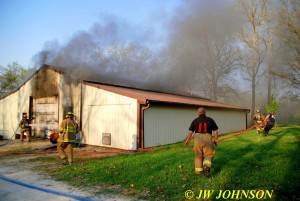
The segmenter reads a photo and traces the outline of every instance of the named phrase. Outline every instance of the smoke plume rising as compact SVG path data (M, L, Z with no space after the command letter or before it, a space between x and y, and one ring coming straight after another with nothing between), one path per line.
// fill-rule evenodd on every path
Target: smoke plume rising
M205 58L205 46L203 46L203 41L208 40L220 41L227 37L234 23L230 22L233 18L229 13L229 4L222 1L211 2L205 1L185 1L178 7L173 16L169 16L165 22L160 22L161 27L158 29L164 28L164 30L158 30L157 26L149 25L150 26L134 25L113 16L104 16L87 31L80 31L74 34L70 40L62 44L57 41L51 41L46 43L44 49L36 57L37 68L44 63L50 65L62 68L73 76L79 79L129 86L134 86L139 88L163 91L184 94L193 94L192 90L198 90L199 80L201 76ZM196 94L205 95L198 92Z

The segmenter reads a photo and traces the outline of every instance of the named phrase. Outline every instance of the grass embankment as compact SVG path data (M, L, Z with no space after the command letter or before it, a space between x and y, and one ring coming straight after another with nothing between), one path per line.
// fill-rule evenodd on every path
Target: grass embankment
M194 168L192 146L192 142L189 148L184 147L183 143L175 144L159 148L152 152L129 153L116 156L85 161L75 160L76 164L69 166L59 168L51 173L58 178L79 186L104 186L107 191L115 191L130 195L147 200L185 200L185 191L192 190L196 196L191 200L196 200L202 190L215 190L210 198L211 200L215 200L221 190L257 190L266 190L273 191L272 200L293 200L300 198L300 146L300 128L293 125L290 127L277 127L272 129L268 137L262 137L253 130L245 133L239 136L222 141L216 149L217 153L213 162L212 176L209 180L203 176L197 177L194 174Z

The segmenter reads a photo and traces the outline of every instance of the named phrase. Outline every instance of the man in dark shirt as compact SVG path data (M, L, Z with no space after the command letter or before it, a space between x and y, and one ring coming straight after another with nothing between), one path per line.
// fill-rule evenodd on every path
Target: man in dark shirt
M204 171L206 177L210 177L210 170L212 165L212 161L215 154L216 153L213 146L212 139L212 133L214 133L214 143L217 147L218 143L218 126L212 118L206 116L206 112L204 108L198 108L198 118L194 119L191 124L189 130L185 144L187 146L189 146L191 138L194 132L194 145L193 149L195 158L195 172L198 176Z
M275 123L275 117L274 112L270 112L270 114L266 117L264 121L267 122L263 132L264 135L262 136L266 137L271 129L271 127L272 129Z

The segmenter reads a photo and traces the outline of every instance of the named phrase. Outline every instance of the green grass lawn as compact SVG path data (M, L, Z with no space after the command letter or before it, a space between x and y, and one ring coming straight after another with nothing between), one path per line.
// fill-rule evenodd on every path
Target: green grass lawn
M220 191L232 190L254 190L257 192L261 190L273 192L271 200L300 200L300 135L300 128L293 125L290 127L284 127L276 127L271 130L268 137L262 137L253 130L233 138L222 141L216 149L217 153L213 162L212 177L208 179L203 176L197 177L194 174L194 158L192 150L193 141L188 148L184 147L183 142L155 149L155 151L150 152L128 153L110 157L85 161L78 161L72 166L68 166L59 168L51 174L61 180L68 181L74 185L83 186L95 186L99 185L104 186L105 191L117 192L147 200L186 200L185 193L189 190L189 197L192 191L195 195L191 200L201 200L196 198L200 194L201 190L214 190L209 200L218 200L216 197Z

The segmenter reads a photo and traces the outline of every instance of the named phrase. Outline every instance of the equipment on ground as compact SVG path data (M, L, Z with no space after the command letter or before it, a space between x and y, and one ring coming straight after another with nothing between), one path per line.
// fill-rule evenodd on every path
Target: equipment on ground
M50 136L50 142L53 144L57 144L58 136L59 138L59 133L57 132L52 132L54 133L50 134L49 138Z

